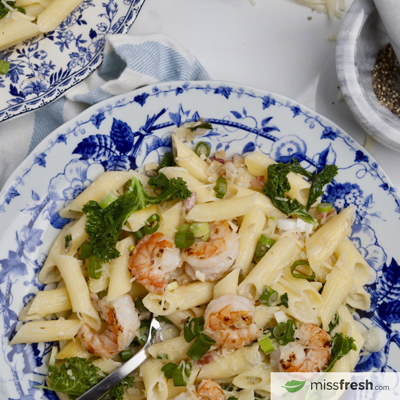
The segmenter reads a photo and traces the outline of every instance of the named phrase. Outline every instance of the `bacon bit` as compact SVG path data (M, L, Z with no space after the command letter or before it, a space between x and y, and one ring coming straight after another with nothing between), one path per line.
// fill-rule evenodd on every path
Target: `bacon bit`
M187 212L191 210L194 206L196 202L196 192L192 192L192 193L191 197L187 198L183 201L183 205L185 208L185 209Z
M209 363L213 360L213 355L211 354L205 354L203 357L198 360L197 364L202 366L205 365Z
M223 164L226 162L222 159L213 157L210 157L210 160L213 161L219 162L219 163Z
M264 176L262 175L263 176L259 176L253 179L252 178L251 185L254 189L262 189L264 186Z

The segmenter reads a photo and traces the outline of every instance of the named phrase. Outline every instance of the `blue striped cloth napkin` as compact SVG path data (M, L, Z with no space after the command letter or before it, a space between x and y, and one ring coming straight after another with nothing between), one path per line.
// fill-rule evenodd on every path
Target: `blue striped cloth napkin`
M91 76L68 92L65 96L35 112L0 124L0 190L10 175L15 169L38 144L50 133L65 122L76 116L91 105L116 95L128 92L142 86L170 81L208 80L209 76L197 59L175 40L163 34L142 35L144 36L114 35L107 36L103 63Z

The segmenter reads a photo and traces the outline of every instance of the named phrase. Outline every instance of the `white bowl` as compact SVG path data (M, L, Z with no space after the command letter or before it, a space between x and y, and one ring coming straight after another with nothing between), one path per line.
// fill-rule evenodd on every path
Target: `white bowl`
M374 0L355 0L344 19L343 24L338 36L336 54L336 65L339 82L345 100L349 106L355 118L365 131L382 144L400 153L400 119L379 103L372 86L372 77L371 72L374 67L378 53L390 41L373 1Z

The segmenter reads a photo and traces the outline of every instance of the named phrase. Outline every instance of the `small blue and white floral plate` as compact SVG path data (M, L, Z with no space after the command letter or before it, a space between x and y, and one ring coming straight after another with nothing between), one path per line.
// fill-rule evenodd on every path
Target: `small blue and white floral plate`
M105 170L124 170L159 160L171 146L170 134L173 127L203 117L212 123L213 129L200 139L210 144L213 151L223 148L230 156L259 150L277 161L286 162L295 157L310 171L335 163L339 168L339 173L332 184L328 185L324 200L333 203L338 210L351 205L356 207L356 217L351 239L376 273L376 281L367 287L372 296L372 308L368 312L355 314L355 318L368 329L376 327L382 330L387 338L387 344L377 353L363 351L357 371L391 371L400 369L399 353L400 339L398 330L400 322L400 248L400 199L396 190L373 158L331 121L282 96L230 83L210 82L179 82L151 86L107 100L90 108L55 131L39 145L10 178L0 196L0 371L0 397L11 399L57 399L52 392L36 389L35 385L43 383L47 370L47 359L52 343L10 346L8 341L15 333L20 310L42 287L36 277L56 236L67 220L58 217L58 211L77 195Z
M94 72L101 63L106 34L126 33L134 22L145 0L84 0L81 4L67 17L55 31L28 40L7 50L0 52L0 60L4 60L12 64L7 75L0 75L0 122L11 118L40 108L60 97L69 89L82 81Z

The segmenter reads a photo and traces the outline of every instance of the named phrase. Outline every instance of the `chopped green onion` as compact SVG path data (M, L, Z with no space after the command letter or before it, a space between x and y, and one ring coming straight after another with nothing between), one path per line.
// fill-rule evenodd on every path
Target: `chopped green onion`
M309 266L309 264L307 261L303 260L299 260L294 262L291 268L291 272L292 276L299 279L314 280L315 278L315 273L313 270L311 275L305 275L300 273L296 273L295 270L297 266L301 265L305 265Z
M270 336L270 334L268 335L264 335L257 339L261 348L265 354L268 354L275 350L274 346L273 345L269 336Z
M100 278L102 275L102 265L99 260L95 255L91 255L89 258L89 262L88 273L90 278L95 279L100 279Z
M173 384L175 387L186 386L192 371L192 364L183 362L182 363L180 367L179 366L172 372L172 376Z
M140 240L144 235L144 233L142 229L137 230L139 231L132 232L132 233L135 238L135 239Z
M216 193L216 197L220 199L222 199L226 193L227 191L227 183L226 178L222 177L219 177L216 182L216 185L214 186L214 190Z
M145 307L143 302L143 298L139 298L134 302L135 304L135 306L141 314L143 312L148 310L145 308L147 307Z
M183 328L185 341L188 343L190 342L203 331L204 323L204 319L202 316L197 318L193 318L187 317L184 323L184 324Z
M129 349L124 350L119 353L120 359L123 362L128 361L133 355L132 350L128 348Z
M164 316L158 316L156 317L157 321L162 322L173 325L173 324L169 319Z
M8 72L10 67L10 63L3 60L0 60L0 74L7 74Z
M275 243L276 242L275 240L264 235L261 235L257 244L256 249L254 255L254 259L257 264L261 259L269 250Z
M288 308L288 293L284 293L284 294L280 296L281 303L280 301L279 305L278 303L277 306L281 306L282 305L287 308Z
M134 250L135 246L134 245L130 245L132 246L129 246L128 250L130 251L128 252L132 252Z
M140 327L136 340L139 345L144 345L146 342L148 338L150 329L150 325L151 321L149 320L142 320L141 323Z
M106 289L98 293L98 297L100 300L104 298L108 293L108 290Z
M184 231L180 232L177 232L175 236L175 244L177 248L188 248L194 244L195 239L194 235L192 231Z
M264 244L270 248L271 247L275 244L276 241L275 240L264 235L261 235L259 239L259 242Z
M92 255L93 251L93 249L92 245L88 242L84 242L82 246L81 245L80 259L83 259L81 260L88 258Z
M275 326L275 327L272 332L273 336L277 341L280 345L284 346L288 344L289 342L293 342L295 339L294 340L294 335L295 329L293 320L288 320L287 323L283 322L281 322Z
M209 224L206 222L195 222L190 225L190 231L192 231L194 235L194 237L202 237L210 233Z
M72 235L70 234L69 234L65 236L65 249L67 249L68 248L70 243L72 239Z
M101 208L104 209L106 208L116 200L117 200L118 196L117 196L113 193L109 193L101 199L99 203L98 203Z
M182 224L184 225L180 225L177 229L178 233L179 232L189 231L190 229L190 225L188 224Z
M160 224L160 217L159 215L155 213L150 216L145 223L145 225L140 229L138 231L132 232L133 236L138 240L140 240L144 235L148 234L152 234L156 232L159 228ZM156 222L155 224L153 223Z
M170 362L166 364L161 368L161 370L164 374L164 375L167 379L171 379L173 371L177 368L177 365L173 363Z
M152 234L156 232L159 228L160 224L160 216L157 214L152 214L147 220L144 227L141 229L143 229L145 234ZM156 222L156 224L153 223Z
M208 158L211 152L211 148L209 144L206 142L202 141L197 144L195 151L198 156L201 156L203 153Z
M196 361L198 361L202 356L208 352L212 345L216 343L211 337L203 333L200 333L188 351L187 354L190 358Z
M275 217L274 216L270 216L269 219L271 220L275 220Z
M156 358L157 358L157 359L168 360L168 354L160 353L159 353Z
M174 387L182 386L186 386L187 383L191 374L192 369L192 365L189 361L189 363L181 362L179 365L169 362L162 367L161 370L164 374L167 379L172 379Z
M197 129L213 130L213 127L210 122L206 121L205 121L200 124L192 127L188 127L189 130L193 132Z
M321 203L317 205L317 210L319 213L324 212L329 212L332 208L332 204L330 203Z
M275 304L278 298L278 292L274 290L269 286L265 285L263 289L263 291L259 298L260 303L266 305L271 306Z

